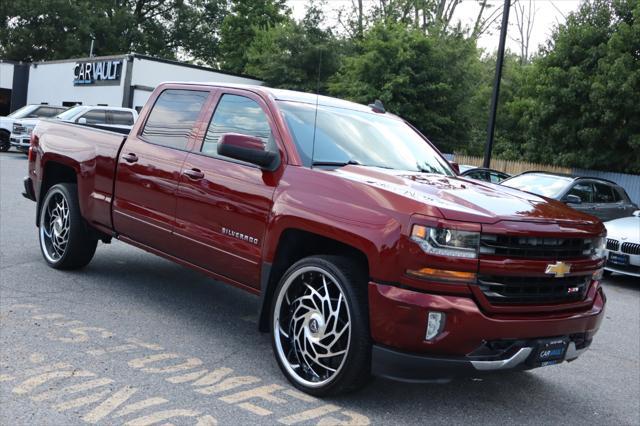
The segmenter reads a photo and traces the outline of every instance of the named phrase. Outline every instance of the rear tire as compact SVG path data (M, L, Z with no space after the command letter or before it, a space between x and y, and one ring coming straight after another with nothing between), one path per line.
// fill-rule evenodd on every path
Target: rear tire
M44 198L41 208L39 220L39 235L41 251L45 260L51 268L68 270L82 268L88 264L94 256L97 245L97 239L92 238L88 228L80 213L76 184L65 183L52 186Z
M348 258L339 256L311 256L298 261L285 273L275 291L271 308L272 345L276 359L283 373L296 388L315 396L335 395L356 390L364 385L370 378L371 364L371 345L368 316L367 279L365 271L355 262Z

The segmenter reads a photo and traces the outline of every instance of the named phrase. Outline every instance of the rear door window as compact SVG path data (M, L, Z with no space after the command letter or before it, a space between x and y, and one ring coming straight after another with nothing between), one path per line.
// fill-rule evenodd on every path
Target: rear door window
M609 185L602 183L594 183L595 189L595 202L600 203L612 203L616 201L614 194L613 188Z
M573 187L568 193L567 195L574 195L580 197L583 203L589 203L593 202L593 187L591 183L576 183Z
M148 117L141 135L147 142L178 149L186 149L189 140L193 135L195 124L208 97L210 92L201 91L174 89L169 89L162 92L156 101Z

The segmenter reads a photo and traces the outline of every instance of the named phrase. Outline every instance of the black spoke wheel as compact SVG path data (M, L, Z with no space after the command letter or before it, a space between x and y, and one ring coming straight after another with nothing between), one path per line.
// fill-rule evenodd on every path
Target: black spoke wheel
M282 279L273 298L272 315L272 341L275 355L282 370L292 384L308 393L319 396L339 393L355 389L365 383L370 373L370 346L366 297L366 277L350 259L334 256L317 256L303 259L292 266Z
M91 237L86 225L80 214L76 185L66 183L56 185L50 188L45 197L40 208L39 225L39 235L40 245L43 256L49 265L57 269L76 269L87 265L93 257L97 244L97 240Z

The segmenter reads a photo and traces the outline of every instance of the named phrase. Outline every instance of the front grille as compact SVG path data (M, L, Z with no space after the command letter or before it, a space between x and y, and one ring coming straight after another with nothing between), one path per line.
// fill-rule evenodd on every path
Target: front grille
M624 253L636 255L640 255L640 244L634 243L626 242L624 243L623 243L621 247L621 251Z
M576 238L523 237L515 236L487 234L481 235L480 252L482 254L495 255L522 258L545 259L570 259L589 256L593 249L592 239Z
M484 275L479 277L478 286L490 303L495 305L508 304L525 304L566 303L579 301L584 299L591 280L591 276L573 276L560 278L552 277L493 276Z
M612 251L616 251L618 250L620 246L620 242L618 240L612 239L607 239L606 249Z

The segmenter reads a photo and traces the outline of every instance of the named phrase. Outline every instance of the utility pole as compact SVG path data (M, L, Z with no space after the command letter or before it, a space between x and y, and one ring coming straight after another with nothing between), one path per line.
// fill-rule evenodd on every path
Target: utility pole
M90 58L93 57L94 43L95 39L92 35L91 37L91 42L89 56Z
M488 133L484 156L483 167L487 168L490 167L490 163L494 138L496 114L499 95L501 77L503 65L509 14L511 0L504 0L504 3L499 45L497 53L496 70L491 103L491 107L488 128Z

